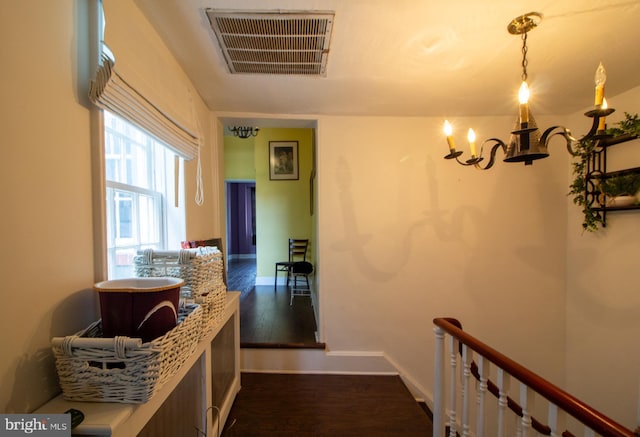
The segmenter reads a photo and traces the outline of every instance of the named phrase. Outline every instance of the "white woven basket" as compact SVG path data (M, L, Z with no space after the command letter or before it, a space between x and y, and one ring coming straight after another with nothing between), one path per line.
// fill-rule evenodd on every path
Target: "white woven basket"
M52 346L60 385L65 399L72 401L97 402L142 403L148 401L179 369L194 352L200 339L202 324L202 306L195 304L189 304L180 309L179 324L165 335L144 344L140 339L127 337L101 338L101 322L97 321L84 330L72 336L52 338Z
M226 286L221 282L217 283L211 284L208 287L209 293L198 297L194 301L203 307L202 328L203 337L210 332L220 323L223 317L226 300Z
M177 251L156 251L149 249L139 252L134 258L134 267L135 275L141 277L175 277L183 279L185 283L182 289L182 295L203 306L203 335L207 334L221 321L224 311L226 296L226 286L223 279L223 262L222 253L215 247L204 246L190 249L184 249Z

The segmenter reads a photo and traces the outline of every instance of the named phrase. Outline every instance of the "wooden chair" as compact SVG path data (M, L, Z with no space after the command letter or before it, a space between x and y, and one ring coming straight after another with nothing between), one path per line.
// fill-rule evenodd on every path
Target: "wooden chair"
M289 238L289 256L288 261L284 261L276 262L275 267L275 272L274 291L277 287L278 272L286 272L287 276L286 285L288 287L291 275L291 267L296 262L305 262L309 243L309 239L297 239ZM297 279L294 275L294 286L297 286L296 281Z

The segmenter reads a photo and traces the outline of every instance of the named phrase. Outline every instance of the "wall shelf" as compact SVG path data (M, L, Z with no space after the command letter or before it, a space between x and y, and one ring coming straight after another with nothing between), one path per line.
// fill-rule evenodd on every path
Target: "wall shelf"
M199 343L197 349L173 378L169 381L145 404L136 404L65 401L61 394L34 412L40 414L60 414L72 408L82 411L86 418L72 433L73 435L92 436L134 437L135 436L174 437L178 435L197 435L196 429L206 430L206 435L216 435L218 425L221 431L240 387L239 292L227 292L225 311L222 321L204 338ZM219 409L219 416L215 411L214 406Z
M638 139L638 135L628 134L625 134L612 137L604 137L597 140L594 150L589 158L587 162L586 177L586 189L585 198L591 209L598 212L602 219L602 226L606 228L606 217L608 212L637 210L640 209L640 204L636 204L627 206L607 206L607 199L600 190L599 185L600 181L626 175L635 174L640 175L640 167L632 167L614 171L607 171L607 155L609 147Z

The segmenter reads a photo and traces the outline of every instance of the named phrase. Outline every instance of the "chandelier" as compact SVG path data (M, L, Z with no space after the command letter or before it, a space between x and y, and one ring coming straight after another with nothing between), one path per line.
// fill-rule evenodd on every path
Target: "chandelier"
M535 28L542 19L542 14L535 12L531 12L513 19L508 26L509 34L522 36L522 83L518 92L519 101L518 116L513 130L507 143L497 138L491 138L483 142L478 154L476 146L476 136L472 128L468 130L468 138L471 158L464 160L459 159L463 152L456 150L454 140L452 135L453 131L451 124L445 120L444 129L450 153L443 158L448 159L454 159L461 165L474 167L481 170L487 170L493 166L498 148L502 150L505 155L504 162L522 162L526 165L531 165L534 160L545 158L549 156L548 149L549 142L554 135L561 135L566 141L567 150L573 155L577 155L572 146L577 142L586 142L599 139L605 136L605 118L615 111L608 107L604 95L604 87L606 80L606 72L601 62L596 71L595 78L595 108L584 115L592 119L592 126L589 132L579 141L572 137L569 130L561 126L554 126L547 129L540 135L536 122L529 108L528 102L530 95L527 81L528 77L527 72L527 38L528 32ZM484 160L483 152L485 144L491 145L488 162L484 165L479 164Z
M242 126L234 126L229 129L233 132L234 136L245 139L250 137L252 136L254 137L258 135L259 130L260 129L256 127Z

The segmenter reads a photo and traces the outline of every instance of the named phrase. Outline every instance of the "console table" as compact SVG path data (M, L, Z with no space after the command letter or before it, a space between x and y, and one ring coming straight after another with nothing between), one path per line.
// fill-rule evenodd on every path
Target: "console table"
M43 413L60 414L72 408L82 411L85 417L83 422L73 430L72 435L125 437L132 436L165 436L170 437L192 435L208 436L217 435L221 432L234 400L240 388L240 369L239 292L227 292L225 311L221 322L204 338L200 341L194 354L185 362L176 375L161 388L148 402L141 404L79 402L65 401L61 394L34 412L39 414Z

